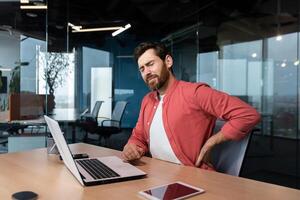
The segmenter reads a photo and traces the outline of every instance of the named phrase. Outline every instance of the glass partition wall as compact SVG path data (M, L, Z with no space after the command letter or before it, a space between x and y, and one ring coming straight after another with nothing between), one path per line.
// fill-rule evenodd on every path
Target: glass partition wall
M1 152L6 152L19 151L41 147L45 147L45 127L39 121L48 110L46 93L41 93L39 83L47 78L44 76L38 76L41 70L41 66L39 60L41 54L47 52L46 31L46 9L36 9L20 8L23 4L18 1L1 1L0 4L0 89L0 122ZM40 1L40 5L46 6L46 1ZM26 3L23 5L32 5L32 3Z
M0 64L1 82L1 111L7 111L6 120L13 120L28 119L40 116L45 109L44 101L45 97L39 94L38 83L40 81L38 76L39 66L38 58L40 52L46 52L46 10L29 10L20 8L20 2L1 2L1 11L0 34L1 40L0 44L1 52Z
M238 16L215 27L199 23L184 30L189 30L179 34L169 35L168 40L162 39L171 49L175 60L174 70L177 78L183 80L194 82L206 82L212 87L238 97L258 110L262 118L261 123L252 131L253 135L242 172L242 176L292 187L300 189L300 156L299 141L300 137L299 130L299 51L299 18L297 14L300 10L288 10L290 5L283 4L291 16L279 16L279 23L276 16L251 17L247 16ZM273 1L269 6L277 7L277 1ZM282 24L279 33L276 23Z

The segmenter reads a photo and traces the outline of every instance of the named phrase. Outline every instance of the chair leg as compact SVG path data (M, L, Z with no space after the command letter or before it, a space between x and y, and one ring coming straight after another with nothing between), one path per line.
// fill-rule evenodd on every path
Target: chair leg
M105 135L104 138L104 146L108 148L109 148L109 141L110 135Z
M102 137L99 133L98 145L101 146L102 146L102 141L101 143L102 139Z
M83 140L86 144L87 141L88 135L88 132L86 130L85 133Z

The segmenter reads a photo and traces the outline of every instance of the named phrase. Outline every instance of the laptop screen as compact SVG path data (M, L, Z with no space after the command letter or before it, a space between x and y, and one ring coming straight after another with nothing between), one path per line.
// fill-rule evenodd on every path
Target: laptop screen
M59 152L64 162L67 167L80 183L84 186L83 181L75 163L70 150L68 146L61 130L57 121L54 120L45 115L44 116L45 120L47 124L57 146Z

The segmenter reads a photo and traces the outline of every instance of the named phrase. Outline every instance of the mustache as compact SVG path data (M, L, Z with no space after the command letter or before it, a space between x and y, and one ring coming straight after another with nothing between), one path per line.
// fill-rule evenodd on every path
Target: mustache
M150 80L154 78L158 77L158 75L154 74L150 74L146 76L146 81L149 82L149 80Z

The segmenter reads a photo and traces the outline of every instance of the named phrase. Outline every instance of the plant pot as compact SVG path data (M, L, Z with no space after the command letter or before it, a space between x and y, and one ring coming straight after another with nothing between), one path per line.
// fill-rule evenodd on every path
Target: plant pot
M52 94L46 96L47 100L46 102L47 104L47 110L48 114L52 113L54 108L55 108L55 103L56 105L55 100L55 96Z

